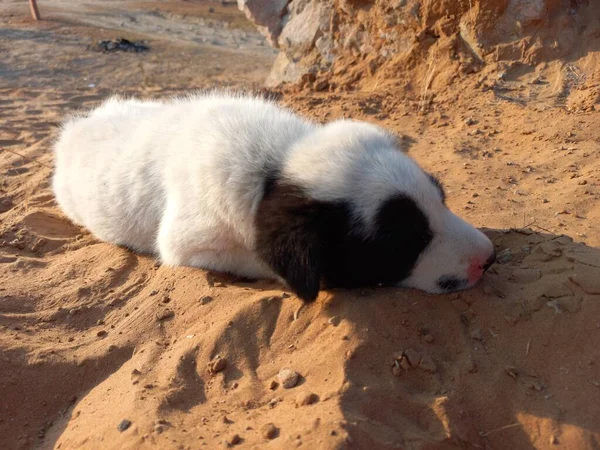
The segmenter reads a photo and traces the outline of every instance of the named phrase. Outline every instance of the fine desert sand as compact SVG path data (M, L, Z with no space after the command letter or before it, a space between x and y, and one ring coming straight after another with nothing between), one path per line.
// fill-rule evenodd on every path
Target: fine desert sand
M394 83L371 83L354 90L316 89L301 84L267 90L262 88L276 54L236 7L215 2L39 2L43 21L33 22L25 1L0 4L0 449L194 449L198 448L545 449L594 449L600 447L600 122L597 105L599 78L581 75L600 63L598 52L570 64L576 88L566 102L555 102L554 61L540 69L548 83L540 83L540 72L515 68L507 73L501 95L475 75L439 93L431 110L424 112L420 93L400 92ZM155 260L100 241L64 218L51 195L52 144L63 116L94 105L113 92L155 99L211 87L254 89L319 122L345 117L376 122L400 134L408 153L445 183L450 208L488 233L498 250L498 261L475 289L457 294L436 296L399 288L324 291L306 307L280 284L262 281L253 282L197 269L160 267ZM102 52L94 48L98 40L120 37L147 42L148 53ZM282 368L297 373L298 380L282 377Z

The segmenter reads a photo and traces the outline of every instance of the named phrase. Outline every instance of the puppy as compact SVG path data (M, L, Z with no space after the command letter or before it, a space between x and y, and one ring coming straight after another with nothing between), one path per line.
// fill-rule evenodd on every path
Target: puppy
M215 93L162 102L110 99L92 112L66 121L54 149L56 158L53 188L59 205L73 222L86 227L100 239L157 256L167 265L184 265L231 273L250 278L282 279L305 302L316 299L322 282L329 286L352 287L375 285L400 285L438 294L472 287L495 260L494 246L485 235L452 213L445 205L445 193L439 182L398 149L395 138L383 129L367 123L341 120L325 125L317 125L267 101L243 95Z

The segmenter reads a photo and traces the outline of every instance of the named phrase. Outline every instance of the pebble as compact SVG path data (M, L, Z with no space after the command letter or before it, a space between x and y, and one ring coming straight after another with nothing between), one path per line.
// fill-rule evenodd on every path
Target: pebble
M232 435L227 441L228 444L231 445L235 445L239 443L240 443L241 439L239 435L237 434Z
M282 368L278 374L277 377L282 386L287 389L292 388L298 383L299 379L299 374L296 372L288 368Z
M505 369L506 373L513 378L515 378L515 380L518 376L518 372L515 366L507 366Z
M300 392L296 398L296 405L299 406L303 406L310 405L315 403L319 400L318 399L317 395L311 392Z
M427 334L423 336L423 340L428 343L432 343L434 339L432 335L431 334Z
M159 424L158 424L154 426L154 432L158 433L156 434L161 434L164 430L164 426Z
M273 380L270 382L269 389L271 390L275 390L279 387L279 383L277 381Z
M436 373L437 369L437 368L432 358L428 355L424 355L421 359L418 367L427 372L434 373Z
M328 321L329 324L334 326L338 326L340 322L340 320L338 316L332 316Z
M226 359L219 357L218 356L215 360L210 363L210 371L213 373L217 373L222 371L226 368L227 364L227 363Z
M205 305L213 301L213 298L210 296L204 296L200 298L200 303L201 305Z
M166 309L159 311L156 315L157 321L161 321L174 317L175 314L171 309L167 308Z
M483 335L481 329L477 328L475 329L473 329L470 333L470 337L475 340L479 341L483 341L484 340Z
M261 435L266 439L273 439L276 437L278 430L274 424L272 423L268 423L262 427L261 430Z
M410 365L414 367L418 366L421 360L421 356L418 352L413 349L409 348L404 353L405 357L407 358Z
M401 375L402 371L399 364L396 361L392 367L392 372L393 376L398 377L402 376Z
M497 254L496 262L500 264L504 264L509 262L512 258L512 254L510 249L508 248L503 250Z
M104 337L109 333L105 330L101 330L97 332L97 336L100 337Z
M119 424L117 428L118 428L118 431L122 432L126 430L131 426L132 422L126 419L123 419Z

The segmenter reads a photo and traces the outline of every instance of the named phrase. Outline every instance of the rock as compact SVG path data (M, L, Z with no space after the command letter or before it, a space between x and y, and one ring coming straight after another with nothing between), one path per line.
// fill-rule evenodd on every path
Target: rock
M314 89L318 92L326 90L329 86L329 82L326 80L320 80L315 84Z
M266 439L270 439L268 440L274 439L277 435L279 430L277 428L273 423L266 423L261 429L261 435Z
M236 433L227 440L227 444L231 446L236 445L241 442L241 439L239 435L237 434Z
M423 336L423 340L428 343L432 343L434 340L433 336L431 334L427 334Z
M209 370L214 374L222 371L226 368L227 364L227 360L218 356L217 358L210 363L209 364Z
M164 430L165 429L163 425L158 424L154 426L154 432L158 434L161 434Z
M158 321L163 321L168 319L174 317L175 313L170 309L168 307L157 312L156 317Z
M119 432L122 432L126 430L131 426L132 422L126 419L124 419L118 424L117 428Z
M509 0L507 9L507 13L511 15L519 22L523 25L527 25L536 22L540 21L545 18L547 9L546 0Z
M436 373L437 369L437 368L432 358L428 355L424 355L421 359L419 364L419 368L427 372L432 373Z
M508 375L515 379L519 376L517 375L519 375L517 370L516 367L512 366L508 366L504 369L507 374Z
M278 46L278 38L282 30L285 13L288 4L290 0L238 0L238 8L245 13L246 17L257 26L258 30L266 37L270 44L277 48Z
M200 299L200 303L201 305L205 305L213 301L213 298L210 296L202 296Z
M328 323L334 326L338 326L340 322L340 320L338 316L332 316L328 321Z
M101 338L107 336L108 332L105 330L101 330L97 332L97 336Z
M299 380L299 374L296 372L288 368L282 368L278 374L277 377L282 386L287 389L295 387Z
M297 406L301 406L310 405L315 403L318 401L318 397L316 394L309 392L300 392L296 398L296 404Z
M473 329L470 333L470 337L475 340L480 341L480 342L484 340L483 335L481 329L477 328L475 329Z
M273 380L272 380L269 386L270 391L271 390L275 390L279 387L279 383L277 381Z
M503 250L497 254L496 262L500 264L505 264L509 262L512 258L512 254L510 248L508 248Z
M570 282L571 281L581 288L585 293L593 295L600 294L600 268L586 266L578 264L575 269L574 274L569 277Z
M324 13L324 4L320 2L311 1L300 11L292 11L296 14L290 14L291 20L287 21L278 39L279 48L283 49L289 54L295 55L304 53L311 49L314 45L321 25L321 17Z
M413 367L417 367L419 364L421 360L421 356L418 352L413 349L409 348L404 353L405 356L408 360L409 364Z

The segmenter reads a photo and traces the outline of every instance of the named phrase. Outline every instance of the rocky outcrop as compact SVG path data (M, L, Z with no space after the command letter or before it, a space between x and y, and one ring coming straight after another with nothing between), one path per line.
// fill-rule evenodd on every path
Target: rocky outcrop
M418 0L238 0L238 6L269 40L273 46L281 50L268 80L269 85L316 79L320 73L330 71L345 78L336 82L342 86L353 86L376 76L405 78L407 68L421 77L427 77L427 66L435 65L443 68L449 65L457 73L471 73L479 71L484 65L505 61L535 64L554 58L569 57L590 50L582 48L582 44L592 45L591 40L598 41L600 4L586 0L444 0L433 2L423 2Z

